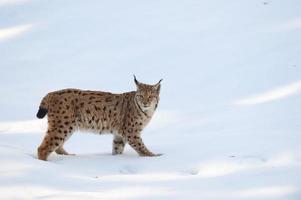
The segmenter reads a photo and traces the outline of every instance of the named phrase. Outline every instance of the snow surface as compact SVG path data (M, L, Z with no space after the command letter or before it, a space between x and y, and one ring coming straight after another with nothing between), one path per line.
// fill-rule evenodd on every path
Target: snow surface
M74 1L0 0L0 164L0 199L144 199L198 199L211 200L248 199L301 200L301 36L301 3L297 0L251 0L247 1L231 0L140 1L136 0L122 1ZM124 155L111 156L112 137L81 133L74 134L66 144L66 149L77 156L60 156L52 153L47 163L36 159L36 150L44 135L46 128L46 120L36 120L35 116L40 100L47 92L67 87L118 92L135 90L132 74L136 74L140 81L153 84L163 77L161 100L158 111L142 135L146 144L154 153L164 153L161 157L150 158L140 157L127 145Z

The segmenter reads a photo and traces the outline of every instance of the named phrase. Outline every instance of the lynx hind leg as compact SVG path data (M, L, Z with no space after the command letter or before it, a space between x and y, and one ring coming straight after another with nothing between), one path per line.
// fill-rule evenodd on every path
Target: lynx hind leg
M47 134L44 138L41 145L39 146L38 151L38 157L40 160L44 160L46 161L49 155L60 146L62 142L61 141L57 141L52 135L53 135L49 130Z
M38 159L46 161L49 155L54 151L64 154L67 153L62 147L64 143L71 135L72 134L71 131L64 130L64 131L59 129L58 132L49 130L48 131L41 144L38 149ZM59 134L62 133L64 134Z
M64 134L64 136L65 137L61 138L58 139L63 140L63 142L55 151L57 154L62 155L74 155L76 154L71 154L66 151L63 146L66 141L70 138L73 133L74 132L69 132L68 134Z
M124 138L118 135L114 135L113 144L112 154L114 155L121 154L123 153L126 142L124 141L126 140L122 139Z
M55 150L56 153L60 155L76 155L74 154L70 154L62 147L64 146L60 146L59 148Z

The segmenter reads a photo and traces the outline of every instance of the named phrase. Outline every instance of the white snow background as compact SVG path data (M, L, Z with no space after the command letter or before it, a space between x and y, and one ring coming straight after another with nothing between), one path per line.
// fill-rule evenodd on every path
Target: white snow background
M188 0L183 1L169 0L160 1L116 0L111 1L83 0L0 0L0 199L36 199L41 200L56 199L103 199L107 200L124 199L148 200L152 199L227 200L301 200L301 11L301 2L297 0ZM47 92L64 88L76 88L108 91L119 93L134 90L133 73L140 81L153 84L163 77L160 104L157 113L142 135L146 144L154 153L164 153L161 157L150 158L140 157L128 145L123 155L111 156L112 135L100 136L77 132L66 144L66 149L77 156L60 156L53 153L47 162L36 160L36 150L45 133L46 120L36 120L35 116L41 99Z

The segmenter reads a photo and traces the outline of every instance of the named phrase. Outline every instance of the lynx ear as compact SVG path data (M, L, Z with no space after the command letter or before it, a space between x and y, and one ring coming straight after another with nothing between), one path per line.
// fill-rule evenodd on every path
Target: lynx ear
M160 92L161 85L161 81L164 79L161 79L158 83L153 86L156 91L159 92Z
M134 81L137 87L141 86L140 85L140 82L137 80L135 75L133 75L134 77Z

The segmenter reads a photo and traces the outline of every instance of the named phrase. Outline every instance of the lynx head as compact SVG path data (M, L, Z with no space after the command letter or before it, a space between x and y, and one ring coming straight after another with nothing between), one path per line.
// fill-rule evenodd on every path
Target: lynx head
M162 80L162 78L157 84L153 85L150 85L141 83L138 81L137 80L135 76L134 75L134 80L137 87L136 95L135 96L135 100L140 108L144 111L146 111L152 109L156 109L159 99L160 89L161 85L160 84Z

